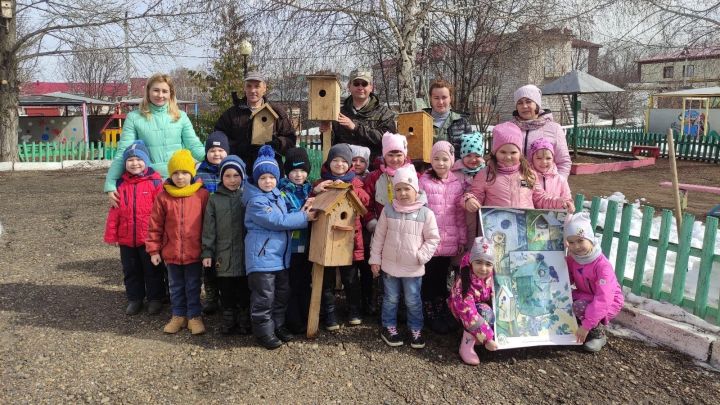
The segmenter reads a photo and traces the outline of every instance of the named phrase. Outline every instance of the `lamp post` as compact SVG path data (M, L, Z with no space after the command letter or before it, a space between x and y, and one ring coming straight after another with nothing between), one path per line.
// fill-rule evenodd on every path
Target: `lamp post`
M240 42L240 46L239 49L240 53L243 57L243 61L244 77L246 77L248 72L247 58L252 52L252 46L251 44L248 40L244 39Z

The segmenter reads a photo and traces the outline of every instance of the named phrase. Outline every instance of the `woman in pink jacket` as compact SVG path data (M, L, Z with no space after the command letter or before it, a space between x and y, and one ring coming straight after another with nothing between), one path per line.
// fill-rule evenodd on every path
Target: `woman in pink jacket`
M466 232L465 211L461 205L462 197L464 193L463 184L451 171L455 155L453 145L446 141L439 141L433 145L431 153L431 168L419 178L420 188L427 196L427 205L435 215L440 234L440 243L433 257L427 264L422 283L422 298L427 322L433 332L446 335L450 329L455 327L456 323L447 309L445 302L448 296L447 280L452 258L463 253L466 245Z
M605 334L605 325L619 313L624 303L624 297L612 266L600 250L599 243L596 239L588 214L583 212L571 216L564 226L564 234L569 254L566 258L569 272L570 281L575 287L572 293L573 301L573 312L581 323L576 333L578 343L584 343L584 347L587 351L594 352L600 351L607 341Z
M422 336L423 318L421 293L422 277L425 272L424 266L433 256L440 242L440 237L435 217L432 211L423 205L424 198L418 198L424 193L420 190L416 172L413 166L409 165L397 169L391 179L394 197L391 203L385 206L380 214L372 241L369 263L374 276L378 277L382 268L383 274L384 297L382 304L381 318L382 328L381 337L389 346L399 346L404 343L397 329L397 311L401 290L404 294L407 311L407 322L410 333L410 343L413 348L420 349L426 346Z
M547 194L540 186L537 177L522 153L523 149L523 136L519 127L509 122L494 126L491 153L486 167L475 176L470 195L466 195L464 205L466 210L476 213L481 206L493 206L519 208L566 209L574 211L572 200Z
M566 178L558 174L557 168L554 162L553 145L545 138L539 138L531 144L529 153L530 161L537 175L537 179L540 186L549 194L566 199L573 199L568 182Z
M541 95L541 90L532 84L528 84L517 89L513 97L517 108L513 113L513 122L523 131L523 150L527 152L533 141L541 137L547 138L553 146L553 154L559 174L566 178L570 175L571 163L565 132L559 124L553 121L553 117L549 109L542 110ZM530 155L526 153L527 158L531 159Z

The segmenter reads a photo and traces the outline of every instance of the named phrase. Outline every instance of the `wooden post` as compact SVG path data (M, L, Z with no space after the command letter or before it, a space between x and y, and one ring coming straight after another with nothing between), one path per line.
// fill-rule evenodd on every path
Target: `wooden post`
M672 128L668 128L667 134L668 150L668 156L670 163L673 187L673 191L675 203L675 215L677 232L679 232L682 225L682 212L678 177L676 163L675 148Z
M319 316L321 301L321 294L323 285L324 267L322 264L313 263L312 274L312 287L311 298L308 316L308 321L306 334L308 338L315 338L319 328Z
M327 131L321 132L322 142L323 162L325 162L329 153L329 149L331 148L332 124L332 121L326 121L330 127Z

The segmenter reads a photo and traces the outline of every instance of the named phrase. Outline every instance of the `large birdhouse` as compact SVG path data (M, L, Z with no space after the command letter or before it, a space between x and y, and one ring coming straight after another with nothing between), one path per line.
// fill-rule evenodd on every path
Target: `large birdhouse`
M340 102L341 88L336 76L327 74L323 75L308 75L309 87L308 97L309 101L308 112L308 120L333 121L337 120L340 112Z
M427 163L431 163L431 150L433 143L434 132L432 116L423 111L400 113L398 116L398 133L406 136L408 143L408 155L414 159L421 159Z
M316 197L311 207L318 212L318 219L312 224L309 258L311 262L325 266L340 266L351 265L353 260L355 221L358 215L364 215L367 211L357 196L352 190L352 186L348 184L330 185L326 191Z
M263 145L268 142L272 141L275 124L279 116L272 108L269 104L265 103L261 108L257 110L251 115L252 123L252 135L251 144L256 145Z

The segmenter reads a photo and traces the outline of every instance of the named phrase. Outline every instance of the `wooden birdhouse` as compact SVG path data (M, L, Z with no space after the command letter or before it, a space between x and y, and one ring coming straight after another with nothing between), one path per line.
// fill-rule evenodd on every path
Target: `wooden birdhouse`
M513 322L516 320L517 312L515 296L512 292L511 288L504 284L501 284L496 296L498 320L505 322Z
M431 163L431 151L434 135L433 120L431 115L423 111L399 113L397 128L399 133L406 136L408 141L408 155L413 159L421 159L427 163Z
M312 224L309 258L312 262L325 266L343 266L352 264L353 258L355 227L355 220L358 215L364 215L367 211L354 192L350 183L328 186L326 191L316 196L311 208L318 211L318 219Z
M256 145L262 145L271 141L274 130L275 123L279 116L272 108L269 104L265 103L261 108L257 110L251 115L252 123L252 135L251 144Z
M309 82L309 87L308 98L309 102L308 111L308 120L333 121L337 120L340 112L340 102L341 88L336 76L326 74L324 75L319 74L306 76Z

